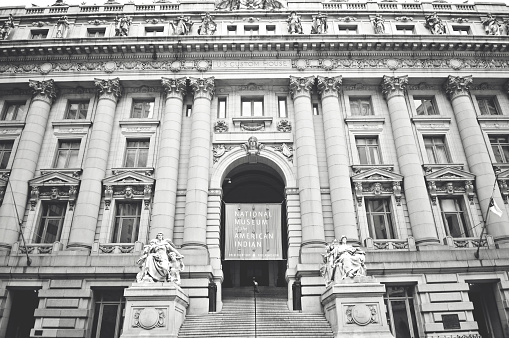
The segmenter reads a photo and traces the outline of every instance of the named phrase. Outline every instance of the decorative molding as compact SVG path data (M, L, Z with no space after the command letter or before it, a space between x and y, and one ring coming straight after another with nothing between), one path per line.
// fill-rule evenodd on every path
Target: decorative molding
M105 209L108 211L112 200L116 198L125 199L134 199L143 200L146 211L149 207L150 203L152 200L152 194L154 187L155 180L152 178L137 172L128 170L132 168L126 168L126 172L114 172L112 176L108 177L103 180L103 185L105 188L104 193Z
M54 102L58 94L58 88L55 84L53 78L48 80L38 81L33 80L29 80L29 86L32 90L32 96L42 98L49 101L51 105Z
M157 327L165 327L165 319L166 317L164 309L152 308L138 308L133 310L133 318L132 327L139 327L146 330L150 330Z
M174 79L166 78L162 78L161 81L162 86L164 91L168 98L172 97L175 98L183 99L186 93L186 78L176 78L178 79L172 78Z
M245 150L247 156L256 156L260 154L261 150L263 150L265 146L260 141L259 143L257 138L253 136L251 136L246 143L242 144L241 143L241 148Z
M472 76L468 76L462 77L449 75L444 85L446 93L450 100L451 100L458 96L465 95L469 95L470 87L473 81Z
M403 17L395 17L395 20L398 21L406 22L409 21L413 21L413 17L401 16Z
M293 146L284 143L280 146L272 146L273 149L278 152L282 153L287 159L289 161L293 163L293 150L294 152Z
M298 77L290 76L290 84L289 86L291 95L294 100L301 96L305 96L310 97L314 82L315 78L314 76L304 77Z
M346 306L346 312L345 310L346 318L346 324L355 324L361 326L365 326L372 323L378 323L378 315L377 306L373 304L365 305L367 304L358 304L354 305L350 305Z
M218 145L214 145L212 150L213 152L213 162L214 164L218 162L223 155L227 152L236 147L232 146L226 146L223 144L216 144Z
M350 22L358 20L354 17L348 16L346 17L340 17L339 16L338 21L346 22Z
M201 97L211 100L214 94L215 86L214 77L207 78L189 78L190 83L193 93L195 99Z
M288 120L285 119L278 121L277 126L278 127L276 127L279 132L283 132L286 133L291 132L292 128L291 122Z
M52 200L63 200L69 202L69 210L73 210L76 201L80 182L79 178L69 176L67 171L60 172L55 170L47 173L39 177L33 179L29 181L29 186L31 190L30 195L30 211L34 211L39 199Z
M355 175L351 177L358 206L362 206L363 197L368 196L373 196L394 195L397 205L400 206L401 204L402 190L403 176L393 172L380 168L374 168Z
M229 128L227 122L224 120L219 120L215 122L214 127L214 132L217 133L224 133L228 132Z
M475 195L473 183L475 179L475 175L448 165L443 168L425 175L426 182L428 183L428 189L433 205L436 205L437 196L457 195L461 195L465 194L468 198L472 206L473 204L473 199Z
M332 77L327 77L317 76L317 86L319 95L323 98L331 96L338 97L339 93L341 90L342 80L342 76Z
M109 79L106 80L94 78L94 83L100 96L103 97L107 97L116 100L121 97L122 93L122 87L120 83L119 78Z
M388 76L384 75L381 86L382 93L385 99L387 100L396 95L404 95L408 82L408 75L398 77L394 76Z

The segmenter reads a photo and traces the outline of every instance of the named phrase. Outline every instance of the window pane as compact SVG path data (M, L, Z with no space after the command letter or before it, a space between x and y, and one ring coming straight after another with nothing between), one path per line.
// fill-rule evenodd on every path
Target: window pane
M133 167L135 166L136 150L134 149L128 149L126 152L126 156L125 167Z
M369 164L380 164L380 157L378 151L378 147L370 147L370 155L371 163Z
M411 337L410 332L409 323L406 306L404 300L400 301L396 301L392 300L391 304L393 316L395 332L395 338L404 338Z
M110 338L115 337L116 326L117 322L118 310L119 305L115 304L116 305L104 305L103 308L101 327L99 338Z
M253 104L253 116L263 116L263 102L261 101L254 101Z
M60 220L58 219L54 219L56 220L48 220L47 225L46 233L44 238L42 242L45 243L51 243L56 242L60 224Z
M242 104L242 116L251 116L251 102L249 101L243 101Z
M140 149L139 154L138 160L137 167L146 167L147 163L148 155L148 149Z
M125 217L122 221L121 228L119 243L131 243L133 242L132 237L135 220L135 219L131 218L127 219Z
M226 118L226 98L219 98L218 103L218 118Z
M366 148L362 146L358 146L357 149L358 149L360 164L368 164L368 158L366 150L368 148Z
M278 98L278 105L279 117L287 117L286 99L287 98Z
M0 142L0 169L6 169L9 161L12 150L13 142L11 141L7 141L3 142Z

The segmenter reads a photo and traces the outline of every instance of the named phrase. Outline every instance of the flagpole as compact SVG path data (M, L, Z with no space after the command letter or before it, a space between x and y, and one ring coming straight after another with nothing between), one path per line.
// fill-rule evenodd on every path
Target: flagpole
M495 205L494 197L493 197L495 192L497 181L498 183L498 175L495 175L495 180L493 186L492 192L488 207L487 209L486 218L487 219L483 220L483 225L480 237L477 245L477 249L475 253L474 254L475 259L479 259L480 255L480 249L482 241L482 238L487 227L488 222L490 214L491 210L490 212L491 207Z

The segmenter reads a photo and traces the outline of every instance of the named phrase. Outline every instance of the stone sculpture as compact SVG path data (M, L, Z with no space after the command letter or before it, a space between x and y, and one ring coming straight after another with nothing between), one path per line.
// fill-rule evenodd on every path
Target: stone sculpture
M202 17L202 21L200 26L198 30L198 34L201 35L212 35L216 32L217 26L217 25L214 21L212 16L207 11Z
M192 25L194 24L190 17L186 16L179 16L174 22L170 22L171 25L174 31L174 35L188 35L191 31Z
M128 16L124 15L120 16L117 15L115 19L115 36L128 36L128 34L129 28L132 22L132 19Z
M425 16L426 23L425 26L430 30L432 34L438 35L445 34L446 32L445 26L441 19L438 17L437 13L433 13L432 15Z
M328 32L327 15L325 14L319 13L315 16L313 16L313 18L311 30L311 34L324 34Z
M383 19L382 15L378 14L371 20L374 27L374 30L375 34L384 34L385 32L385 28L384 24L385 20Z
M241 148L243 148L248 156L253 155L259 155L261 150L264 149L264 145L258 141L256 137L253 136L249 138L247 142L241 145Z
M183 257L177 250L171 240L165 239L162 233L158 233L155 239L150 240L149 244L145 246L141 257L137 261L138 266L139 264L141 270L137 275L136 280L138 283L145 282L172 282L180 286L180 271L184 269Z
M486 19L482 20L483 26L484 24L486 34L491 35L500 35L502 29L501 25L497 19L490 13Z
M327 286L334 283L337 283L347 278L352 278L358 276L366 276L365 257L365 252L358 248L347 244L347 237L342 235L340 242L336 239L327 245L327 250L326 254L322 254L323 258L323 264L321 268L321 273L325 280L326 287Z
M7 20L5 20L1 28L0 29L0 36L1 40L5 40L8 36L12 28L13 30L14 26L14 19L11 13L9 16Z
M303 34L301 19L301 17L294 11L292 11L290 15L287 19L288 27L288 32L291 34Z
M67 30L69 26L69 22L67 16L62 16L57 22L56 26L57 24L56 38L63 38L66 36Z

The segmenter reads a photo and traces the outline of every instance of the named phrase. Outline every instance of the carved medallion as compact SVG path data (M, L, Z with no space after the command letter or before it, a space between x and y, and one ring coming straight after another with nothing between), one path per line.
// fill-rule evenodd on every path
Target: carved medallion
M152 329L156 327L164 327L165 325L164 321L165 315L163 309L147 308L142 309L136 309L134 312L134 316L133 327L140 327L146 330Z

